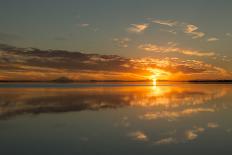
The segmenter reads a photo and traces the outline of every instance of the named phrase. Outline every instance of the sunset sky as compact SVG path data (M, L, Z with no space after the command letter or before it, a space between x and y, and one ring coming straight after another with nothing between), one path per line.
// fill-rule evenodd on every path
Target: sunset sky
M89 79L104 80L108 79L133 80L149 79L155 77L159 79L176 80L217 79L232 79L232 22L231 18L232 12L232 0L194 0L93 0L48 0L44 1L32 0L0 0L0 80L21 80L54 79L64 76L74 79L83 80Z

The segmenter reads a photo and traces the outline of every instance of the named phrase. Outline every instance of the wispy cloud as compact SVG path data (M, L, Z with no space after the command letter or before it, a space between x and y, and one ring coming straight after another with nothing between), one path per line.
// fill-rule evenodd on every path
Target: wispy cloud
M80 27L84 27L82 28L86 27L89 27L91 25L87 23L82 23L77 25Z
M139 141L147 141L148 139L147 135L143 132L141 131L137 131L135 132L129 133L129 136L133 138L132 139Z
M168 53L172 52L179 53L186 55L193 56L200 56L198 57L207 56L215 56L215 53L213 52L207 52L195 50L184 49L177 47L178 46L174 43L170 43L166 46L162 46L155 44L142 44L138 46L138 48L145 51L161 53Z
M205 33L198 31L196 30L200 29L196 26L191 24L187 24L185 25L184 23L184 33L191 35L193 39L201 38L205 36Z
M205 132L205 128L201 127L194 126L193 128L183 131L185 132L180 132L177 134L176 132L170 133L172 134L168 136L170 137L162 138L159 140L155 141L154 145L166 145L171 144L186 143L184 142L196 140L201 133Z
M177 33L178 32L172 29L161 29L161 31L170 33L176 35Z
M219 40L219 39L215 37L210 37L212 38L208 38L207 41L208 42L214 42Z
M177 21L173 20L153 20L154 23L167 26L172 27L177 25L179 23Z
M132 26L127 29L129 32L136 33L140 33L146 30L149 26L149 24L148 23L145 23L141 24L132 24L130 25Z
M208 128L218 128L219 126L219 124L215 122L210 122L207 124Z
M191 33L197 30L199 28L197 26L193 25L186 25L186 28L185 29L186 33Z
M91 24L82 22L79 22L77 25L78 27L84 29L89 30L95 32L99 31L99 28L98 28Z
M154 143L157 145L161 145L170 144L177 143L177 141L172 137L167 137L169 138L164 138L159 140Z
M178 29L184 33L189 35L192 36L193 39L201 38L205 36L205 33L200 31L199 32L199 27L195 25L183 22L179 22L175 20L152 20L152 22L158 24L171 27ZM173 32L176 33L176 31L175 30L173 30L169 32Z
M181 117L191 116L191 115L204 112L212 112L216 111L214 109L206 108L198 108L194 109L186 109L182 111L176 112L169 111L165 111L154 113L147 113L143 115L139 116L140 119L149 120L164 119L163 118L170 120L174 120Z
M117 46L126 48L130 45L127 44L131 41L131 39L126 37L124 38L114 38L113 41L115 42Z
M204 128L200 127L195 127L194 129L188 130L185 132L186 139L190 141L195 140L198 136L198 134L203 132L206 130Z
M226 36L231 37L232 37L232 34L230 33L226 33Z

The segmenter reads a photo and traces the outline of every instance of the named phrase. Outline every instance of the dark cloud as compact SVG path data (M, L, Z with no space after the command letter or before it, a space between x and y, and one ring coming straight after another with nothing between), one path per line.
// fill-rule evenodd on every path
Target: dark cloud
M37 67L50 68L70 70L84 70L107 71L124 71L129 70L121 65L125 65L124 64L129 62L129 59L123 58L119 56L113 55L86 54L78 52L71 52L59 50L48 50L46 51L38 49L33 48L27 49L18 48L11 46L0 44L0 49L4 51L0 52L2 53L0 61L3 62L21 65L25 65L33 67Z
M17 48L17 47L6 44L0 43L0 50L8 52L21 52L25 50L24 48Z

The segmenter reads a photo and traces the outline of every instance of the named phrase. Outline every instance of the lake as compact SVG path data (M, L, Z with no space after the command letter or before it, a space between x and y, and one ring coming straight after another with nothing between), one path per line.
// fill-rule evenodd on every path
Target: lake
M232 154L232 85L228 84L210 84L166 83L155 86L147 84L104 84L100 83L94 84L30 84L2 83L0 86L0 154L5 155L25 155L29 154L38 155L99 155L152 155L156 154L163 155L172 155L221 154L228 155Z

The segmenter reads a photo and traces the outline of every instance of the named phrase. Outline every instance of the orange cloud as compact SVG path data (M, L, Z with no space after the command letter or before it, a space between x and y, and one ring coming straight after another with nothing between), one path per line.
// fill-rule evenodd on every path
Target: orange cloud
M137 132L133 132L128 135L134 139L134 140L141 141L147 141L148 139L147 135L143 132L141 131L135 131Z
M150 25L146 23L144 24L131 24L131 27L128 28L128 31L131 32L136 33L140 33L146 30L149 26Z
M201 79L226 79L231 78L231 73L228 71L222 68L196 60L183 60L176 58L165 58L161 59L149 58L138 58L134 59L130 58L125 58L120 56L114 55L86 54L78 52L74 52L54 50L25 49L4 45L0 45L0 71L1 79L12 80L48 80L55 79L62 76L68 77L72 79L79 80L142 80L149 79L153 76L156 75L158 79L182 80ZM170 47L163 47L156 45L141 45L140 48L149 51L175 52L182 50L181 52L189 55L206 56L210 56L215 53L183 50L170 43Z
M200 127L196 128L198 127L193 128L195 129L187 130L185 134L187 140L192 141L190 140L195 140L198 136L198 134L203 132L206 130L204 128Z
M165 53L175 52L176 53L180 53L185 55L196 56L202 57L203 56L213 56L216 54L213 52L208 52L193 50L184 49L176 47L176 44L170 44L167 46L161 46L154 44L141 44L143 45L139 45L138 48L145 51Z
M200 29L196 26L191 24L187 24L186 26L185 24L184 32L187 34L191 35L193 39L200 38L205 36L205 33L198 31L196 30Z

